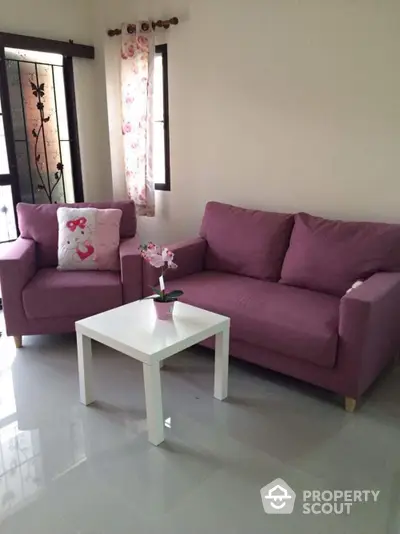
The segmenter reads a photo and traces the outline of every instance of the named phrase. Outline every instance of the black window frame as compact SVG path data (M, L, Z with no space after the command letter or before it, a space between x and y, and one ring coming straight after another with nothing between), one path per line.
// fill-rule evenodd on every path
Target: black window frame
M163 116L164 132L164 149L165 159L164 163L165 167L165 183L154 183L155 190L164 191L171 191L171 180L170 157L170 146L169 123L169 101L168 78L168 49L167 44L162 44L155 47L155 51L156 55L161 55L162 59L163 81L163 110L164 118Z

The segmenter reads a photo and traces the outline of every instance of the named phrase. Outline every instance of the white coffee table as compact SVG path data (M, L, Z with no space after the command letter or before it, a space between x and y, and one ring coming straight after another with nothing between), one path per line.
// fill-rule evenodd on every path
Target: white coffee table
M162 321L156 318L153 301L148 299L134 302L80 321L76 322L80 395L80 399L83 404L88 405L94 402L91 341L92 339L121 352L143 363L148 433L148 439L152 444L157 445L164 441L164 426L160 372L163 360L212 336L216 336L215 349L214 398L221 400L227 398L229 357L229 338L230 318L179 302L175 302L174 320Z

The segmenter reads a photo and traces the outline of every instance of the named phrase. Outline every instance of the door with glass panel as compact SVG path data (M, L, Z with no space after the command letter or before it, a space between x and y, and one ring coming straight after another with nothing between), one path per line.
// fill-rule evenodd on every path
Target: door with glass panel
M49 203L72 202L82 200L81 187L77 187L76 165L77 157L74 137L71 133L71 106L66 67L66 62L71 59L58 54L8 48L0 49L0 92L1 96L0 135L0 242L15 239L17 232L15 221L15 206L19 201L38 204Z
M9 108L4 89L4 85L0 83L0 243L10 241L15 239L17 235L17 231L15 222L14 205L15 200L19 200L18 183L16 173L16 165L11 133ZM4 78L4 64L0 55L0 80ZM6 129L5 125L8 125Z

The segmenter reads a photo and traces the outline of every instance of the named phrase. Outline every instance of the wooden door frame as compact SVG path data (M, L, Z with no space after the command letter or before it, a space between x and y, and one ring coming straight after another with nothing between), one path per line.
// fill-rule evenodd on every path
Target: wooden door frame
M75 44L71 39L67 42L49 39L39 38L30 36L0 32L0 47L6 47L33 50L43 52L47 52L60 54L64 56L75 57L89 59L95 59L95 51L94 47L80 44Z

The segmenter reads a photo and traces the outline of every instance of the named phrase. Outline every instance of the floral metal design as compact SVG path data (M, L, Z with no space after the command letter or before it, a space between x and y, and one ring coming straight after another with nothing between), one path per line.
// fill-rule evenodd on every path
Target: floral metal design
M31 81L32 94L37 98L37 102L36 106L40 114L40 125L37 132L35 128L32 131L32 135L35 139L35 143L34 152L36 169L41 183L37 184L37 191L43 191L46 195L49 203L53 203L53 193L58 184L63 178L63 166L62 162L58 162L56 166L57 170L54 174L54 181L51 185L49 174L47 170L48 178L48 184L46 185L40 166L41 155L39 151L38 144L41 134L43 137L44 144L45 125L50 121L50 116L45 116L44 109L44 105L41 99L45 96L45 84L43 83L37 85ZM47 156L45 152L46 166L48 166Z

